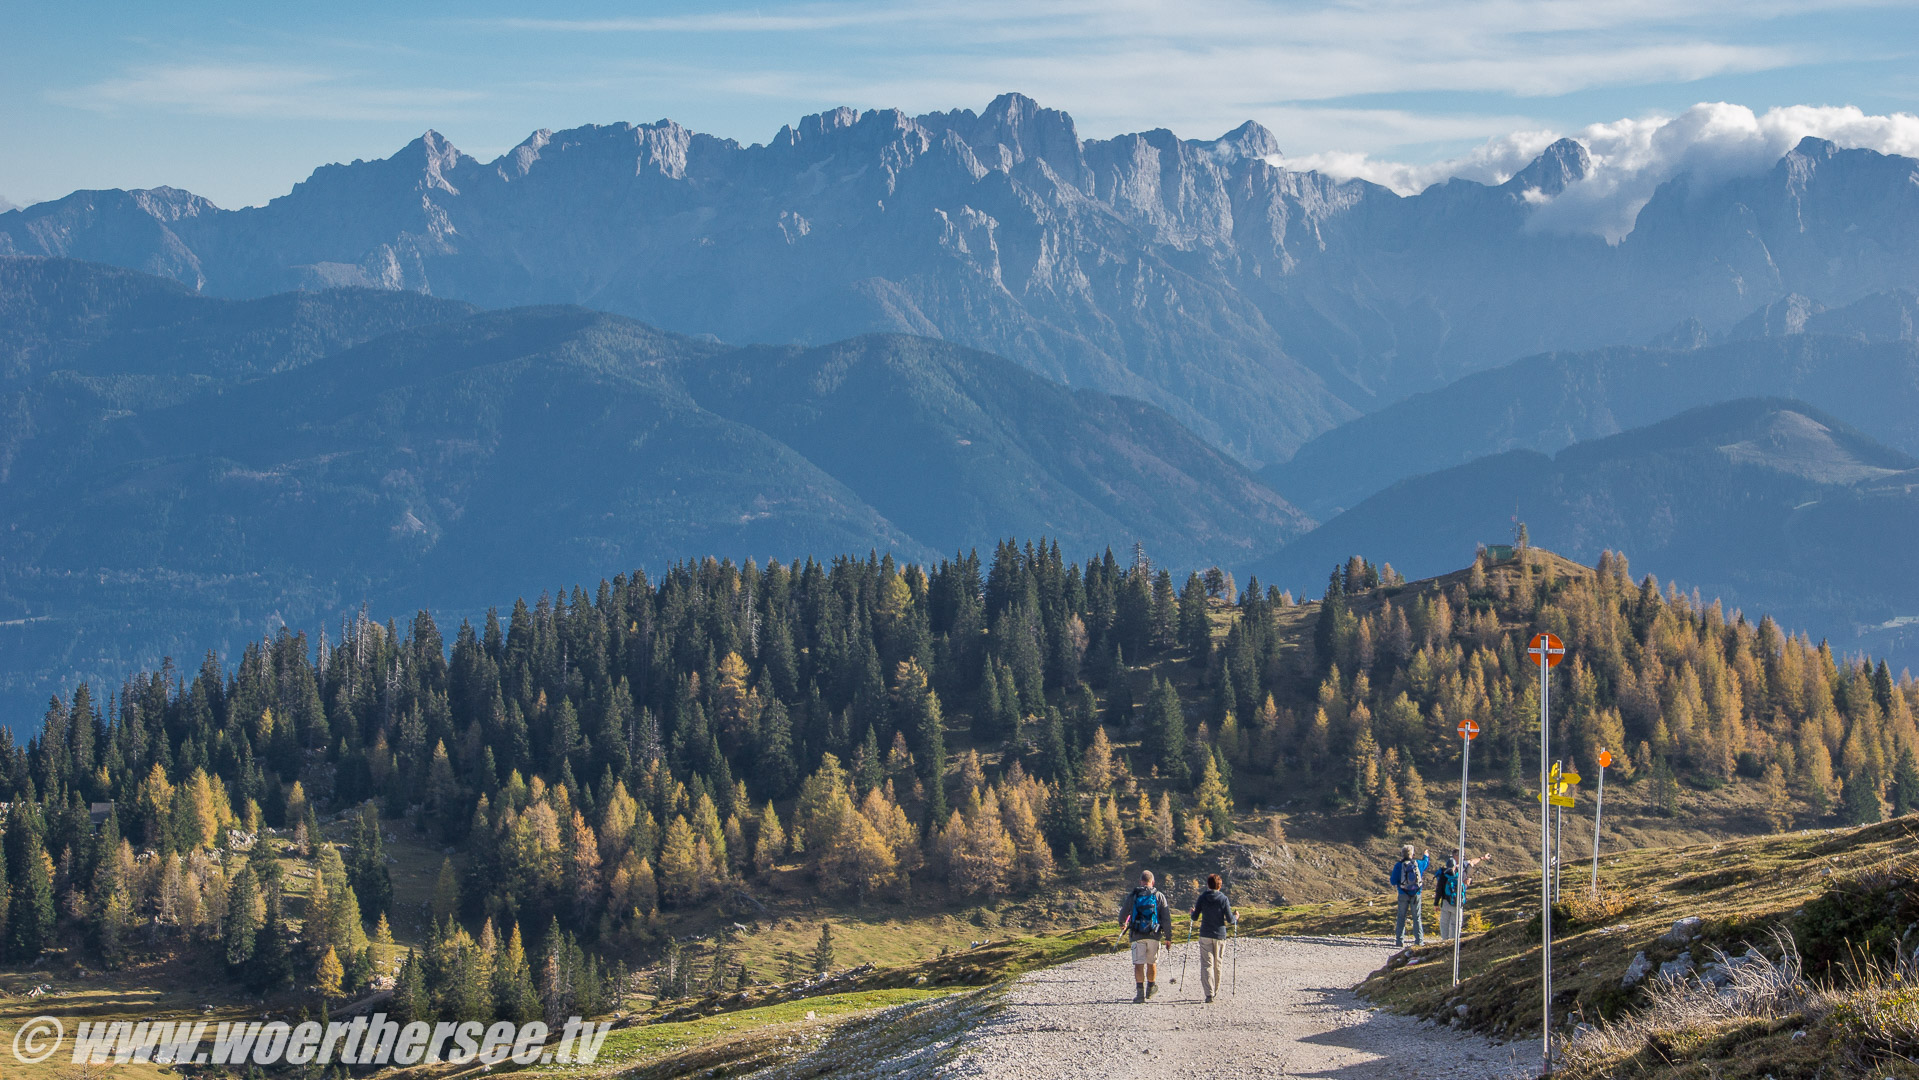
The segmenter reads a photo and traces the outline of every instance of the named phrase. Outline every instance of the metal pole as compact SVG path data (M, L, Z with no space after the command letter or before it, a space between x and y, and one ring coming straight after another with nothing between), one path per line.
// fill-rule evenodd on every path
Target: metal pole
M1465 846L1470 750L1473 739L1463 738L1460 814L1456 868L1457 878L1455 903L1455 917L1452 984L1457 987L1459 980L1461 941L1463 934L1463 911L1467 865L1466 861Z
M1599 773L1595 812L1591 892L1594 897L1598 896L1597 877L1601 839L1601 820L1603 812L1603 799L1605 767L1602 763Z
M1551 842L1552 807L1548 795L1548 767L1550 747L1548 658L1546 645L1542 641L1539 654L1541 726L1540 741L1540 794L1542 809L1541 853L1542 887L1542 1075L1552 1072L1552 1045L1551 1022L1552 986Z
M1564 823L1563 806L1555 805L1554 810L1553 898L1556 903L1561 897L1561 877L1563 869L1563 841Z

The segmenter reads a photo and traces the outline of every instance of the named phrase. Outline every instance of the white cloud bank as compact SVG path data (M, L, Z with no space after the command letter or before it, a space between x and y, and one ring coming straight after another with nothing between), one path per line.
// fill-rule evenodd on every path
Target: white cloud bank
M1275 159L1274 164L1346 178L1362 178L1408 195L1455 177L1491 184L1502 183L1537 157L1548 145L1567 134L1584 145L1593 159L1587 178L1539 206L1530 224L1543 231L1597 234L1615 242L1631 231L1635 217L1661 183L1688 172L1698 185L1709 186L1736 176L1762 173L1807 135L1827 139L1846 149L1862 148L1919 159L1919 117L1911 114L1871 115L1852 107L1789 106L1757 114L1747 107L1725 103L1700 103L1673 117L1657 116L1593 124L1570 133L1541 130L1518 131L1492 139L1459 158L1423 164L1378 160L1361 153L1324 153Z

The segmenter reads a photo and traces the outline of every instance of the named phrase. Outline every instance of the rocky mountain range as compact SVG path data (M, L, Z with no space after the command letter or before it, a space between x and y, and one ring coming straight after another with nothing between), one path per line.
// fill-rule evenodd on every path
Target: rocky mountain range
M1146 399L1250 466L1280 462L1311 436L1417 391L1536 352L1636 343L1689 326L1710 337L1791 293L1830 306L1919 282L1919 162L1807 139L1766 172L1705 184L1684 175L1660 188L1621 243L1534 228L1533 210L1584 179L1591 163L1582 145L1566 139L1500 186L1456 180L1407 198L1365 182L1281 168L1275 136L1250 122L1215 140L1182 139L1163 129L1087 141L1066 114L1009 93L979 112L834 111L808 117L754 146L696 133L670 121L541 131L490 163L468 157L431 131L387 159L329 165L266 206L228 211L181 190L88 191L0 215L0 253L70 256L140 269L215 295L243 298L336 284L412 290L489 307L572 302L731 342L822 343L872 331L917 333L991 351L1064 382Z

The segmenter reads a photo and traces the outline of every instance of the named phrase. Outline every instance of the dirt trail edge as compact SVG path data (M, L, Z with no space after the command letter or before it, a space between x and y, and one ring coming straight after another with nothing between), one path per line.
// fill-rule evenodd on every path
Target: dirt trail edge
M1002 1006L959 1041L958 1055L937 1070L941 1076L975 1078L1083 1077L1110 1080L1132 1077L1337 1077L1347 1080L1417 1075L1428 1080L1528 1077L1535 1074L1534 1046L1504 1045L1411 1018L1374 1010L1356 998L1352 989L1391 955L1390 945L1361 939L1247 938L1238 942L1238 992L1234 994L1230 957L1218 1002L1204 1005L1195 946L1182 943L1161 961L1161 992L1147 1004L1133 1005L1129 956L1119 951L1024 975L1006 991ZM1194 951L1181 978L1182 950Z

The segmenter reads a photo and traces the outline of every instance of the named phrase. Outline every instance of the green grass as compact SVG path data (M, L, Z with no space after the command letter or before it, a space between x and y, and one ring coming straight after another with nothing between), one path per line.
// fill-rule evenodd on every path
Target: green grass
M693 1057L724 1058L730 1055L713 1044L741 1042L742 1037L767 1034L768 1029L779 1028L777 1042L797 1047L819 1037L823 1030L851 1017L874 1010L935 999L953 993L954 989L889 988L865 990L790 1001L686 1021L651 1024L612 1031L591 1066L533 1066L524 1071L530 1075L565 1075L588 1076L622 1072L640 1065L661 1066L672 1059ZM733 1050L759 1052L769 1040L749 1039Z

